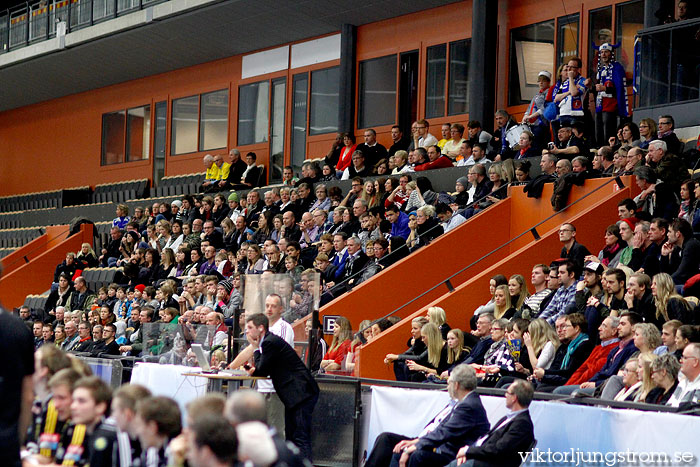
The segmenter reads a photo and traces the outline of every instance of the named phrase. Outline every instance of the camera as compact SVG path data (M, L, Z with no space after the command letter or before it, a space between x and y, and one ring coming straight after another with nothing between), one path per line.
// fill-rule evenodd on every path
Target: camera
M547 147L551 150L555 148L555 144L553 142L549 142Z

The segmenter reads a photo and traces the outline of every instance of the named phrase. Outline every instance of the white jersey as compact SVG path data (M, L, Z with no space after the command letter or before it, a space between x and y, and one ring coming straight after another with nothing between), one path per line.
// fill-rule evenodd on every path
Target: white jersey
M294 347L294 332L291 325L282 319L280 317L274 325L270 326L269 332L276 335L287 342L290 346ZM258 380L256 384L258 392L265 393L274 392L274 388L271 380Z

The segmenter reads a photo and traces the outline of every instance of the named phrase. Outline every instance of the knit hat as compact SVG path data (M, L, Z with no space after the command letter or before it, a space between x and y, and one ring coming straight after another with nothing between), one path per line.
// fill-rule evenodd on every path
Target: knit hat
M626 218L621 220L621 222L624 222L628 224L629 228L634 232L635 224L638 219L634 217L631 218Z
M139 284L135 286L134 289L139 291L139 292L143 293L144 289L145 289L145 285L143 284Z
M228 201L232 201L239 202L239 195L234 190L228 197Z
M183 207L182 206L182 201L180 200L175 200L170 204L173 206L177 206L179 208Z
M217 285L223 286L226 291L229 295L233 287L232 282L229 280L225 280L218 283L220 284Z
M469 187L470 183L469 185L468 178L466 177L459 177L456 181L456 183L458 183L465 187Z

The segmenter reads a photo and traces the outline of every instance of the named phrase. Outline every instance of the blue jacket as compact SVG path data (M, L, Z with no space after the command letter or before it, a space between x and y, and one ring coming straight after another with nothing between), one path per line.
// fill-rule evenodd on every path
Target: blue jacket
M634 339L631 339L621 351L614 349L609 353L605 364L590 380L590 382L595 382L596 386L600 386L603 382L612 376L617 374L620 368L624 365L631 355L638 351L634 344Z
M489 431L490 427L486 413L478 394L471 392L457 404L451 414L433 431L420 438L416 445L417 449L435 450L439 453L452 457L456 457L457 452L463 445L470 445Z
M401 237L406 240L410 234L410 229L408 226L409 218L407 214L403 212L398 212L399 216L397 220L392 225L391 236L397 236Z

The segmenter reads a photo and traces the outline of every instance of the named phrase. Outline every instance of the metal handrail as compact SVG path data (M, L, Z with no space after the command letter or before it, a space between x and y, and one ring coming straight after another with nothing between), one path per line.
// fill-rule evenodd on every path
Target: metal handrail
M55 239L58 238L70 230L70 226L67 226L64 231L63 229L54 236L47 238L46 242L44 242L39 246L27 252L20 258L11 263L4 263L4 257L0 262L2 265L2 269L6 270L9 266L13 266L18 263L28 263L29 261L28 256L33 253L42 250L45 245ZM48 235L45 230L45 227L36 227L37 231L38 230L44 229L44 233L32 240L30 242L42 237L44 235ZM17 247L19 248L25 247L23 246Z
M355 273L332 287L335 288L348 283L352 279L358 276L366 270L368 266ZM489 193L474 201L466 205L464 209L467 209L473 207L482 201L487 199L488 197L492 196L493 192L489 192ZM390 258L397 253L405 248L408 248L407 244L403 244L398 248L380 259L386 259ZM500 190L507 189L511 186L516 186L514 185L518 182L512 181L500 187L497 191ZM424 234L427 234L434 231L437 227L441 227L441 223L439 223L427 230Z
M66 22L66 33L94 25L99 22L115 18L121 15L140 10L169 0L139 0L129 3L135 3L127 8L120 9L119 0L44 0L31 3L25 2L0 11L0 54L24 47L31 43L35 43L45 41L56 36L56 22ZM40 34L36 37L32 37L31 31L35 24L40 24ZM77 14L80 8L80 18L76 20L72 16ZM104 7L102 12L96 11L99 6Z
M381 320L387 318L441 286L445 285L450 293L455 290L450 281L457 276L478 263L525 235L532 234L535 240L539 240L541 238L537 230L538 227L561 213L570 207L576 204L600 190L615 181L620 188L626 188L619 175L610 179L598 187L589 192L548 217L499 246L448 277L402 305L385 315L373 321L367 326L357 333L362 336L362 332Z

